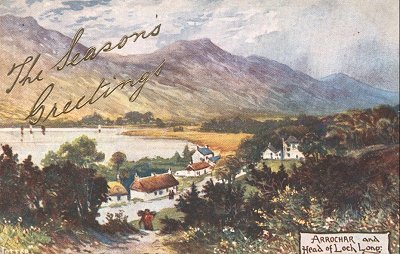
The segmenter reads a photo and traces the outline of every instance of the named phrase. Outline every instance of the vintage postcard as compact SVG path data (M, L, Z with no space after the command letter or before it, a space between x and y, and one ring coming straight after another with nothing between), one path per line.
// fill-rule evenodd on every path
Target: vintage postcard
M259 253L344 254L359 253L380 254L399 253L399 2L395 0L215 0L3 0L0 6L0 253L185 254L236 254Z

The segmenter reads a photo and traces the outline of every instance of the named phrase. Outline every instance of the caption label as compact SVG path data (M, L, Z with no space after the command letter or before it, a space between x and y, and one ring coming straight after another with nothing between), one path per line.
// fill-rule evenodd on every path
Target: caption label
M389 249L389 232L383 233L300 233L300 254L311 254L315 253L324 254L339 253L346 254L350 253L381 254L390 254Z

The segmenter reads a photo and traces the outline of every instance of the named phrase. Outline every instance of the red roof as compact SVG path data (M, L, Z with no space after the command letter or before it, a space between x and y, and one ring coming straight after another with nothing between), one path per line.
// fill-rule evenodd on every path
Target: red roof
M204 169L210 167L210 164L206 162L197 162L199 163L194 163L187 166L186 170L195 171Z
M138 178L140 177L135 178L134 182L130 185L131 190L150 193L155 191L172 187L179 185L179 183L172 174L166 173L168 174L163 174L142 178Z

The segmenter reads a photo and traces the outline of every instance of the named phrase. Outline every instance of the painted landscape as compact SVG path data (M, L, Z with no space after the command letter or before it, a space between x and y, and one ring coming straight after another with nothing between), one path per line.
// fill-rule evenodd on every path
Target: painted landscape
M398 42L392 51L392 35L379 33L356 22L357 18L367 23L378 15L356 1L348 1L359 9L343 9L345 4L321 1L269 5L265 3L254 3L255 7L232 2L188 3L134 3L145 9L143 17L151 12L151 23L141 23L149 33L154 26L148 25L161 23L160 34L124 39L123 35L142 30L141 26L133 26L127 31L116 13L133 14L132 7L110 1L56 1L46 4L41 1L11 2L0 6L0 253L178 253L187 254L218 253L235 254L258 253L318 253L317 249L300 249L300 233L334 233L347 232L376 233L389 232L389 253L399 253L399 123ZM341 13L329 22L356 26L355 37L359 31L374 34L374 39L365 45L361 40L339 35L334 38L350 44L354 39L359 47L342 49L332 54L325 48L321 59L316 49L310 49L315 65L300 56L303 48L291 45L292 33L315 46L313 38L292 30L284 36L281 30L271 31L260 28L255 38L250 31L253 21L273 28L275 16L265 9L277 14L291 10L292 18L313 16L309 21L324 27L324 16ZM199 37L191 29L190 22L201 23L207 28L219 16L227 34L247 26L245 44L232 35L231 40L211 34ZM328 68L328 63L344 61L340 56L352 53L355 59L350 67ZM136 43L143 46L143 52L132 53L123 46ZM116 48L93 55L108 39ZM187 5L199 12L197 17L177 11ZM88 28L81 40L77 41L75 25ZM168 20L185 28L177 34L170 31ZM82 13L81 17L68 28L69 13ZM108 22L111 36L98 41L105 34L100 22ZM393 4L388 2L375 5L386 10ZM277 48L271 56L262 49ZM156 8L171 8L169 15ZM72 64L61 65L67 55ZM366 253L360 249L341 253ZM242 42L240 50L230 46ZM80 62L75 59L89 56ZM376 29L383 25L377 21ZM339 46L333 42L327 46ZM383 47L380 40L387 42Z

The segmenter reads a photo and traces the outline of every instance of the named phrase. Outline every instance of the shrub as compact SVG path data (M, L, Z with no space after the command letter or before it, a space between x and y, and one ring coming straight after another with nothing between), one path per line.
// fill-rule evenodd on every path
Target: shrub
M128 216L124 215L124 213L121 209L118 213L107 213L106 218L107 222L103 225L102 224L101 229L105 232L110 234L121 233L128 233L126 234L133 233L137 233L140 231L137 229L127 221L128 217Z
M167 216L165 216L165 218L160 219L160 221L163 226L161 230L161 233L166 234L170 234L175 232L180 231L184 229L184 224L179 220L174 219L170 218Z
M27 250L31 253L41 253L40 246L46 245L51 243L51 239L47 232L39 227L33 227L35 226L28 227L24 227L19 223L15 224L11 224L11 222L3 219L3 223L0 223L0 246L11 251L11 250L20 251L20 253L26 253Z

